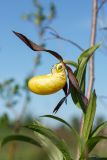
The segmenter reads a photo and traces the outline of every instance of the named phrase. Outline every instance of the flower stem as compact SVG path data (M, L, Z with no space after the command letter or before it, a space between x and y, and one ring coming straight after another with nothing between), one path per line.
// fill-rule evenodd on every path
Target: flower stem
M95 45L96 37L97 20L98 7L98 3L97 0L93 0L92 16L91 29L91 35L90 46L93 47L91 46ZM93 55L90 59L89 64L89 77L88 88L86 96L89 100L90 98L90 96L93 88L94 80L94 57ZM84 117L83 115L81 120L80 127L80 137L82 137L82 133L84 122ZM80 150L78 146L77 151L76 160L79 160L80 154Z

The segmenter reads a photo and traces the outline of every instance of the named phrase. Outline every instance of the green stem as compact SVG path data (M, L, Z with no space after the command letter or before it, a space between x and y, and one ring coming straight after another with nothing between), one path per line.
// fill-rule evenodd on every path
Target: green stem
M98 9L98 4L97 0L93 0L93 6L92 13L92 17L91 32L91 39L90 46L93 46L95 44L96 36L97 21L97 15L98 11L97 13ZM93 55L90 59L89 66L89 77L88 88L87 95L86 95L89 100L90 98L90 96L93 88L94 78L94 58ZM82 133L84 122L84 118L82 115L82 118L80 126L80 137L82 137ZM77 150L76 160L79 160L80 156L80 153L79 146Z

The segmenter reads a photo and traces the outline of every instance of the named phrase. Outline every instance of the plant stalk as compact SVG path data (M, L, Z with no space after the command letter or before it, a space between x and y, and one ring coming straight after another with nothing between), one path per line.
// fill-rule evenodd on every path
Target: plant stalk
M91 29L91 33L90 46L91 48L94 44L95 46L96 37L97 21L98 5L98 4L97 0L93 0L92 5L93 5L92 12L92 16ZM89 101L91 93L93 88L94 80L94 55L92 56L91 57L89 61L89 75L88 88L86 96L88 99ZM81 120L80 127L80 137L82 137L82 133L84 122L84 115L83 115ZM80 155L80 151L78 147L77 150L76 160L79 160Z

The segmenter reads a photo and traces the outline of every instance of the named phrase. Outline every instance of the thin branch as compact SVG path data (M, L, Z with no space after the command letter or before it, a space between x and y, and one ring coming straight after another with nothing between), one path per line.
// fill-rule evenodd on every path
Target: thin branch
M102 0L102 2L99 6L97 10L97 15L98 13L102 8L107 1L107 0Z
M67 42L73 45L81 51L83 52L84 50L80 45L73 41L69 39L65 38L60 35L59 34L56 30L51 27L46 27L44 28L49 29L53 32L50 32L52 36L53 35L56 39L59 39Z
M65 38L61 36L54 34L56 33L51 33L52 35L58 39L65 41L73 45L79 49L79 50L83 51L85 50L81 47L79 46L81 45L79 45L75 42L71 40Z
M90 46L91 46L95 45L96 35L97 21L98 6L98 4L97 0L93 0L93 9L92 20L91 35L91 39ZM89 80L88 84L87 97L89 100L91 92L93 87L94 81L94 57L93 55L90 59L89 64Z

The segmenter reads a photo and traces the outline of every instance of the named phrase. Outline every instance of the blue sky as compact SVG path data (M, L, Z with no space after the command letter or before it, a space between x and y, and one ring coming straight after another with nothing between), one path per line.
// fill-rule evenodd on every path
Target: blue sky
M24 0L12 0L10 1L2 0L0 4L0 28L1 26L0 33L0 82L6 79L13 77L17 80L16 81L22 84L26 74L28 74L32 67L34 58L36 53L33 52L12 33L12 30L14 30L24 34L31 39L37 43L39 43L39 37L38 39L37 29L30 23L21 19L21 16L26 13L34 12L34 7L32 1ZM90 31L91 21L92 1L88 0L89 1L83 0L81 2L74 0L68 2L64 0L60 1L54 0L57 8L57 17L51 25L55 30L64 37L75 41L85 49L89 48L90 42ZM95 53L95 83L94 87L98 95L107 95L107 86L106 88L107 80L107 76L106 72L107 64L107 52L103 47ZM53 95L46 96L34 95L32 92L33 101L31 105L29 106L28 111L33 113L34 116L39 116L45 114L51 114L54 106L55 106L63 95L63 91L61 91ZM54 50L61 54L66 59L71 59L76 61L78 56L81 52L75 47L71 45L66 42L63 42L59 40L47 40L47 48ZM61 108L57 115L67 120L71 119L72 116L76 115L80 115L80 110L75 107L70 98L69 97L67 106L63 105L62 110ZM42 74L49 73L51 67L58 61L48 54L42 53L42 64L38 69L36 74ZM101 13L99 16L99 21L97 38L97 42L103 40L104 36L99 28L106 24L106 19L104 25L102 19L101 21L102 15ZM106 109L107 105L102 106L98 99L97 115L103 115L107 120L106 113ZM46 12L48 8L48 4L52 1L48 0L44 0L46 1L41 0L46 10ZM0 114L8 111L1 106ZM17 112L20 112L20 107L16 108ZM12 113L9 114L13 117ZM50 123L47 120L46 123ZM105 14L106 16L106 9Z

